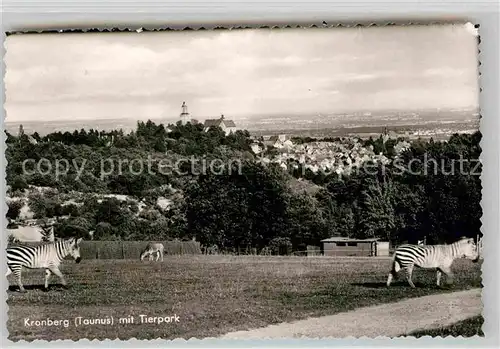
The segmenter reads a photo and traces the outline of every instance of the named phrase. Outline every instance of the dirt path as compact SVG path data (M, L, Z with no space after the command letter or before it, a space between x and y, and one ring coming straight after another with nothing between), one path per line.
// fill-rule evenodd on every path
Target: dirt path
M373 338L379 336L393 337L407 334L416 330L440 327L449 325L473 316L481 314L483 306L481 299L481 288L464 291L419 297L393 303L357 309L349 312L298 321L290 323L283 323L247 331L241 331L229 333L220 338L233 339L298 338L302 337L315 338L331 337L336 338L344 338L349 336L358 337L366 336Z

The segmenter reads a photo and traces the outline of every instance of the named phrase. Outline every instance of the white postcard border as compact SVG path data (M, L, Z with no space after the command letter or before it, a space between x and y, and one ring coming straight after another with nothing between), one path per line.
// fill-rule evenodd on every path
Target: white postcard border
M480 103L482 119L480 124L483 168L482 180L483 188L482 195L484 247L483 280L484 326L485 337L461 338L439 338L423 337L419 339L407 338L389 339L347 338L341 339L244 341L238 340L188 339L140 341L133 339L126 341L56 341L12 342L7 339L6 321L7 317L7 278L1 278L3 293L2 313L5 320L1 327L2 347L91 347L110 347L122 348L163 346L178 347L333 347L455 347L499 347L499 333L498 271L500 266L498 253L499 243L499 143L498 139L499 123L499 34L499 7L495 0L466 3L457 1L386 1L382 3L371 1L301 1L246 2L230 1L145 1L138 3L127 1L119 2L103 1L48 1L3 0L2 34L5 41L5 32L33 30L108 28L132 29L147 28L200 28L247 26L253 27L268 26L322 26L324 21L329 25L343 24L347 25L375 23L380 26L389 23L435 23L445 21L469 21L480 26L480 84L481 88ZM8 241L5 237L1 242L2 272L6 272L5 247ZM5 217L7 210L6 202L2 199L3 221L3 230L7 224ZM6 165L5 154L0 156L3 172ZM5 174L0 182L1 190L5 193ZM5 98L4 84L2 83L1 101L3 106ZM5 134L2 133L2 149L5 149ZM2 107L2 128L6 113ZM5 74L5 67L2 60L2 73ZM2 58L6 50L2 44Z

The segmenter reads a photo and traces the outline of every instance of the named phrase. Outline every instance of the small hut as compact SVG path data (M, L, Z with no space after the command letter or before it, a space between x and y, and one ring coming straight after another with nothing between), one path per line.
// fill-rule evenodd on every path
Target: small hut
M360 239L345 237L332 237L327 239L321 240L323 255L326 256L389 256L389 242L382 242L377 238Z

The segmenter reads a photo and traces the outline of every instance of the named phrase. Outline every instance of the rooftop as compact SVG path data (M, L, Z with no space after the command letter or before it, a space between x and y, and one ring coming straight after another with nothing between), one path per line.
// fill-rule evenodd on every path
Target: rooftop
M220 115L222 116L218 119L209 119L205 120L204 125L206 127L215 127L219 126L222 122L224 123L226 127L236 127L236 126L233 120L228 120L224 118L224 115Z

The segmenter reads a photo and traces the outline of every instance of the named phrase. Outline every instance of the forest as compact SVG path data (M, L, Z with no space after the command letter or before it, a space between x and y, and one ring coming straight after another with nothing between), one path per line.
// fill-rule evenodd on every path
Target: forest
M360 238L376 237L394 244L417 241L425 237L428 244L449 243L462 236L477 237L481 226L480 133L452 135L448 141L416 140L399 157L394 154L394 146L403 139L375 139L359 140L363 147L368 147L392 160L387 164L372 162L369 171L358 171L340 176L307 170L285 169L277 164L259 162L250 145L263 142L253 137L246 130L227 135L217 127L205 132L202 125L164 125L138 121L136 131L126 134L121 130L110 131L84 130L43 135L7 134L7 179L9 203L8 217L11 225L22 224L19 217L24 199L37 220L56 218L55 236L86 236L93 230L93 240L144 240L195 239L205 245L217 245L219 249L228 251L250 247L259 250L279 245L286 245L293 251L304 251L307 245L318 245L321 239L336 236L346 236ZM193 171L193 168L165 173L159 170L160 163L166 160L174 162L187 157L208 161L216 159L228 165L217 173ZM119 173L102 173L102 163L111 159L131 162L148 158L153 171L135 171L129 167ZM62 159L82 167L70 166L63 175L54 173L50 164ZM295 137L292 142L342 142L342 139L316 139ZM168 198L173 203L167 208L158 206L158 198ZM127 195L126 201L110 197L98 199L103 194ZM40 167L26 170L27 159ZM29 189L35 187L50 188L42 193ZM268 145L263 155L278 151Z

